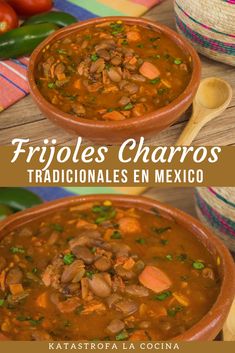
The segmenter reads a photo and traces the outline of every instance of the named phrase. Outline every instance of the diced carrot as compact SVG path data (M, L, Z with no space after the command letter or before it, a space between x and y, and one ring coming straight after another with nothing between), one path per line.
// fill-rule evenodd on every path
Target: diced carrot
M123 265L123 268L127 270L131 270L135 264L135 262L132 258L128 258Z
M81 89L81 82L79 79L75 81L74 84L74 88L79 89Z
M90 223L84 220L80 219L76 224L76 228L81 229L81 228L90 229L96 229L97 227L97 225L95 224Z
M137 41L141 40L141 36L139 32L137 31L130 31L128 32L127 33L127 40L130 41Z
M10 284L9 286L10 290L13 295L17 295L23 292L24 290L22 284Z
M41 294L37 297L36 301L36 305L42 308L46 308L48 303L48 302L47 298L48 300L47 292L45 292Z
M139 280L142 285L155 292L158 293L168 289L172 284L171 280L168 277L165 273L156 267L152 266L146 266L139 276Z
M136 218L132 217L124 217L120 219L118 223L119 223L119 228L121 233L137 233L141 231L141 227L140 223Z
M125 118L122 114L117 111L113 111L111 112L107 112L107 113L103 115L103 118L106 120L111 120L116 121L125 120Z
M135 56L134 56L129 60L129 64L134 65L137 63L137 60Z
M160 76L160 72L157 67L153 64L149 62L144 62L141 66L139 70L140 73L145 77L151 80L156 78Z
M5 283L6 271L2 271L0 274L0 287L2 291L5 291Z

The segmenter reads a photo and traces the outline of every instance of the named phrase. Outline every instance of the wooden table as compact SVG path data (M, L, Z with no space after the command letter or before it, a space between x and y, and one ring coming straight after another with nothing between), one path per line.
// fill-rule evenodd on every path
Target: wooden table
M56 138L59 145L74 145L76 137L69 134L58 127L56 127L49 121L43 117L32 100L30 95L0 114L1 122L0 127L0 145L9 145L12 139L16 137L30 138L31 144L40 144L43 138ZM235 98L234 96L231 105L223 115L210 123L201 131L194 143L196 145L235 145ZM202 57L203 77L216 76L221 77L229 81L231 85L235 88L235 82L234 67L215 62L206 58ZM165 24L172 28L175 28L174 21L173 4L173 0L165 0L164 2L146 13L144 17L152 20L156 20ZM186 114L180 121L170 128L157 135L155 139L151 140L149 143L157 145L170 145L174 144L184 127L190 115Z

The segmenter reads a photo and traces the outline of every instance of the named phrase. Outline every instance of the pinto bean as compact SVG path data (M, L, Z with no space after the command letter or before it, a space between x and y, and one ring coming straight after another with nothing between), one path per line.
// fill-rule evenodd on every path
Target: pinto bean
M133 314L134 313L138 310L138 304L131 300L123 299L125 300L119 301L119 302L115 304L115 308L117 311L121 311L124 315L124 316L128 316Z
M89 286L92 292L99 297L103 298L108 297L111 293L111 288L105 280L101 274L96 274L91 277L93 278L88 280L89 284Z
M100 43L95 46L95 51L97 52L102 49L113 49L115 46L115 41L110 39L110 40L108 39L106 40L104 40L100 42Z
M121 97L121 98L118 103L120 104L118 105L125 106L130 102L130 98L126 96L125 96Z
M146 297L150 294L149 293L148 289L142 286L138 285L129 285L125 287L125 289L126 293L127 293L133 296L138 297Z
M76 246L78 247L74 247L72 251L75 256L79 259L83 260L85 264L91 264L94 260L94 256L88 248L84 246Z
M97 51L97 53L99 57L104 59L105 61L109 61L110 59L110 55L108 51L104 49L101 49Z
M90 68L90 73L100 73L104 70L105 66L105 62L104 59L100 58L97 61L93 62Z
M130 247L127 245L122 243L112 242L111 243L111 248L114 253L115 253L116 257L120 257L125 256L123 257L128 257L130 252Z
M146 80L147 79L143 76L138 74L134 74L131 76L131 80L137 82L145 82Z
M57 305L58 310L62 313L70 313L74 311L81 303L79 299L80 298L75 297L71 297L73 298L68 299L65 301L59 302Z
M103 256L101 257L97 260L96 261L94 264L94 266L95 266L97 270L102 271L102 272L105 271L109 270L111 267L111 263L110 259L107 258Z
M6 283L8 286L12 284L19 284L21 283L23 278L23 274L19 267L14 267L8 271L6 278Z
M119 295L115 293L111 295L107 298L107 301L106 299L109 308L112 308L118 301L122 300L122 296Z
M111 63L115 66L119 66L121 64L122 60L120 56L116 56L111 59Z
M110 68L107 72L110 79L114 82L120 82L122 78L121 74L120 73L117 69L113 68Z
M72 281L74 283L79 282L85 273L84 264L81 260L75 260L71 265L65 266L65 268L62 274L61 279L62 283L67 283Z
M132 83L128 83L128 84L124 86L124 90L130 94L134 94L138 92L139 88L136 84Z
M116 334L121 331L125 328L125 323L122 321L118 319L113 319L115 320L112 320L108 326L107 325L106 331L111 334Z

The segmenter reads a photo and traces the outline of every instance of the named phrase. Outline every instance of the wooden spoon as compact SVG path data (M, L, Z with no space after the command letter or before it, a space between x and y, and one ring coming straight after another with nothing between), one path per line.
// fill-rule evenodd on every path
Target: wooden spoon
M232 98L232 89L230 85L224 80L219 78L214 77L210 77L203 80L201 82L193 103L193 113L187 125L180 136L175 146L190 145L193 140L197 135L203 126L210 121L215 118L219 116L228 106Z

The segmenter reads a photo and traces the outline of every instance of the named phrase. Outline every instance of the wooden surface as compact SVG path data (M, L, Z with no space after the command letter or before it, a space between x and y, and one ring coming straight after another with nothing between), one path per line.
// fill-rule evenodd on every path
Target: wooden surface
M0 114L1 121L0 128L0 145L9 145L12 139L16 137L30 138L32 144L40 144L44 138L56 138L59 145L71 145L75 143L75 137L69 134L53 124L43 117L33 102L30 95ZM194 143L196 145L235 145L235 97L234 96L231 104L227 111L220 117L214 120L205 127L200 133ZM235 88L235 80L234 67L215 62L206 58L202 57L203 77L217 76L225 79L229 81L231 85ZM174 23L173 0L166 0L148 12L144 17L163 23L175 29ZM170 128L157 135L155 139L149 141L150 144L161 145L170 145L174 144L182 131L189 116L187 113L180 121Z

